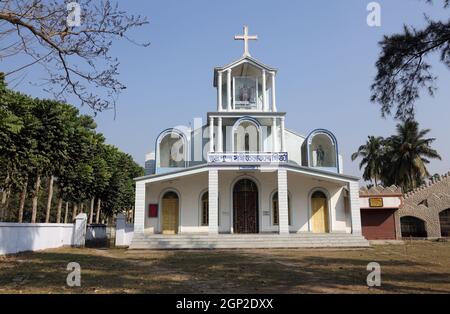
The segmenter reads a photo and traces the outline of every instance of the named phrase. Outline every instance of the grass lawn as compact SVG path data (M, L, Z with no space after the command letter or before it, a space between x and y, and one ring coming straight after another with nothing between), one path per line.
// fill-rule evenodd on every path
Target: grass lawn
M66 248L4 257L0 257L0 293L450 293L450 243L426 242L414 242L401 245L386 245L360 250L316 249L227 250L177 251L131 251L123 249L78 249ZM367 271L366 267L369 262L378 262L381 266L382 287L368 288L366 284ZM70 288L66 284L66 278L69 273L66 269L68 262L78 262L81 266L81 287Z

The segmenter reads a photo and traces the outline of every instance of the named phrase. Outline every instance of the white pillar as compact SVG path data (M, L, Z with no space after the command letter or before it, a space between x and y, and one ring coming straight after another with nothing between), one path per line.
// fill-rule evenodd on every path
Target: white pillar
M272 151L275 152L279 151L278 150L278 142L277 125L277 118L275 117L273 117L273 122L271 130L273 143L273 147Z
M81 213L76 216L75 221L74 233L73 240L73 246L76 247L84 247L85 245L86 236L87 218L87 214L85 213Z
M218 73L217 90L217 98L218 96L217 104L218 108L217 111L223 111L222 104L222 72L219 71Z
M265 112L269 111L268 108L267 100L266 85L266 71L264 68L262 71L262 83L263 107L263 111Z
M222 153L223 151L223 138L222 121L222 117L218 117L218 126L217 143L217 152Z
M214 169L210 169L208 176L208 185L209 207L209 235L217 235L219 230L218 221L218 170Z
M214 152L214 118L212 117L210 117L209 129L210 143L210 147L209 152Z
M276 91L275 76L275 72L271 72L272 86L272 112L276 112L277 111L276 102Z
M142 181L138 181L136 182L135 193L135 206L134 229L134 234L141 233L145 232L144 231L145 211L145 188L146 190L145 183Z
M288 195L287 170L278 168L278 195L279 217L279 234L289 234L288 199Z
M280 125L281 139L281 152L285 152L286 151L285 148L285 118L283 117L281 117Z
M354 181L349 183L349 192L350 204L351 218L352 230L352 234L357 235L362 235L361 220L360 212L359 193L359 183L356 181Z
M116 218L116 222L115 239L115 245L120 247L121 246L126 246L127 244L125 240L125 235L126 219L125 215L123 213L119 213Z
M232 108L231 107L232 98L231 97L231 69L228 69L227 72L227 107L228 111L231 111Z

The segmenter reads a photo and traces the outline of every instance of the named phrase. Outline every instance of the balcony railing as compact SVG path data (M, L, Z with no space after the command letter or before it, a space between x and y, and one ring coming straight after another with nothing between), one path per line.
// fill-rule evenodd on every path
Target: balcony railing
M208 153L208 162L211 163L286 163L289 161L287 152L277 152L273 153L269 152L265 153L244 153L237 152L233 153Z

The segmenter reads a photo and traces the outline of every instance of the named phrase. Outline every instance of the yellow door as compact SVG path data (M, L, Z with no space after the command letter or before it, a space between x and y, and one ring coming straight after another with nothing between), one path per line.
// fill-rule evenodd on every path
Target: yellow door
M312 215L311 219L312 225L312 232L317 233L327 233L328 231L328 218L327 199L325 198L313 198L311 199L312 205Z
M165 234L174 234L178 233L178 199L163 199L162 202L163 209L162 226L162 233Z

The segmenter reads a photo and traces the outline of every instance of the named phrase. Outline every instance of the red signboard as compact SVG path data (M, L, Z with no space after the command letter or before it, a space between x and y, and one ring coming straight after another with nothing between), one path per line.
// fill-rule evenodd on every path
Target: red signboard
M158 204L149 204L149 212L148 214L150 218L154 218L158 217Z

